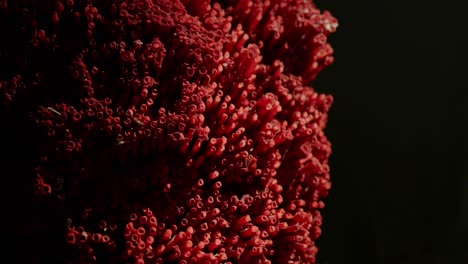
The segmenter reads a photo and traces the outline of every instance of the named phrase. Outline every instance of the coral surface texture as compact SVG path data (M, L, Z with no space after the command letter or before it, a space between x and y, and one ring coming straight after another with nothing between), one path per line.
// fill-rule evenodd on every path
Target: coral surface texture
M320 71L333 62L333 51L326 38L337 29L337 20L327 11L320 11L311 0L36 0L0 0L0 111L22 118L30 124L35 158L30 166L31 191L34 195L30 230L33 247L32 263L315 263L318 250L316 242L321 233L323 200L331 187L328 160L332 150L324 132L333 97L315 91L310 85Z

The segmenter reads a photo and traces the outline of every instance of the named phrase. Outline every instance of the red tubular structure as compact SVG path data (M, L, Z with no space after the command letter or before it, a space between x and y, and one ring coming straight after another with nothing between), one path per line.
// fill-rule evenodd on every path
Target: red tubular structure
M63 257L63 263L314 263L318 249L314 244L321 233L323 199L331 188L328 161L332 149L323 131L333 99L307 86L323 68L333 62L333 50L327 42L328 36L336 31L337 21L328 11L322 12L309 0L286 1L274 0L127 0L123 1L23 0L0 1L0 22L11 27L1 27L0 34L10 39L0 44L0 110L23 109L12 114L28 116L37 134L37 159L31 174L36 206L42 217L38 226L62 222L68 229L44 236L59 234L68 248ZM57 251L43 241L35 244L43 251Z

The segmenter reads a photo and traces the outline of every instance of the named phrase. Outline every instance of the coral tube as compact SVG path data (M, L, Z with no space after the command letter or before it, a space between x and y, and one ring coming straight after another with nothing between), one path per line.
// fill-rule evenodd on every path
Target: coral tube
M315 263L318 250L315 243L321 232L323 200L331 187L328 160L332 150L324 132L332 96L318 93L308 85L322 69L333 62L332 50L326 38L337 29L337 20L327 12L320 12L312 1L209 0L41 0L0 1L0 22L0 35L8 38L0 43L0 110L28 118L36 135L37 156L32 167L30 179L34 192L35 233L50 231L35 242L37 259L45 258L43 252L56 252L55 244L47 243L47 236L66 245L62 262L75 263Z

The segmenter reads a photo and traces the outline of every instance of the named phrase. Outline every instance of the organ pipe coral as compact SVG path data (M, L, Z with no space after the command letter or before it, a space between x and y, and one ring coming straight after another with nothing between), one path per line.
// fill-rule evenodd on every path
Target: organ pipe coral
M5 0L0 2L0 35L5 38L0 45L0 110L19 116L27 116L37 135L37 158L34 162L31 180L35 197L33 215L35 233L43 233L35 238L35 262L45 261L48 252L58 259L56 244L65 243L64 263L315 263L318 250L315 243L321 232L323 200L330 188L328 159L331 152L330 144L323 132L332 100L331 96L318 93L307 85L325 67L333 61L332 50L326 38L337 29L337 20L327 12L320 12L311 1L247 0L86 0Z

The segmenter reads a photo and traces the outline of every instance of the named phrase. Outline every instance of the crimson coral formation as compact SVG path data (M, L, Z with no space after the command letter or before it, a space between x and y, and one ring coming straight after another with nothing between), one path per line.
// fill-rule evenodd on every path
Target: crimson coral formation
M332 50L326 38L337 29L337 20L326 11L321 13L311 1L249 0L128 0L74 0L2 0L0 4L1 36L10 36L0 45L0 110L22 109L38 132L38 154L32 175L35 197L33 215L35 233L56 230L41 236L57 235L66 247L65 263L315 263L318 250L315 243L321 232L323 200L330 188L328 159L331 153L330 144L323 132L332 100L331 96L318 93L306 84L333 61Z

